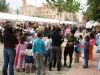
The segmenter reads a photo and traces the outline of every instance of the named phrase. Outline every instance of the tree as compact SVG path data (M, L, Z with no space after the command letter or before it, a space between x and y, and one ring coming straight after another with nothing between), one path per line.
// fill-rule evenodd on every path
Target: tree
M59 17L59 22L60 24L61 16L61 15L64 10L63 8L64 0L46 0L48 4L48 6L52 9L53 9L57 10Z
M0 3L0 11L2 12L7 11L8 7L8 3L7 5L5 0L1 0Z
M69 12L70 12L73 17L73 19L75 18L76 20L75 13L79 11L80 7L80 3L78 1L72 0L66 0L64 3L63 7L64 11ZM74 21L75 20L73 20L73 21Z
M46 0L49 5L52 9L55 9L59 12L58 13L60 16L60 18L63 11L73 13L78 12L78 11L80 7L80 3L74 0Z
M88 7L86 12L85 15L86 16L88 17L88 21L89 20L99 21L100 23L100 1L98 0L88 0L88 4L87 2Z

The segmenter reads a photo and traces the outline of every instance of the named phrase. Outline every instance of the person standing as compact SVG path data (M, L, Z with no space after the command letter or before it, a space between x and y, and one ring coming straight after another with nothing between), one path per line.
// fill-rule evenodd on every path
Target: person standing
M88 64L89 54L89 47L90 39L88 35L85 37L85 42L84 55L84 63L83 68L88 68Z
M25 63L26 61L25 66L25 72L28 73L32 73L33 72L32 69L34 62L34 56L33 58L34 55L32 49L32 45L33 44L29 43L27 44L27 48L25 52Z
M79 40L77 37L77 41L76 39L74 47L75 53L75 61L73 62L78 63L79 63L79 59L80 55L79 57L80 53L80 49L81 51Z
M95 40L94 35L91 31L90 36L90 41L89 54L89 58L92 62L93 60L93 47L95 44Z
M50 57L49 68L50 72L52 69L52 65L54 64L52 64L54 59L56 60L57 64L57 70L60 71L61 69L61 55L62 57L61 45L64 40L62 36L61 35L60 31L61 31L59 27L55 28L55 29L52 35L52 49L50 51ZM56 58L57 59L55 59L55 58Z
M27 44L25 40L25 38L26 37L22 36L18 45L18 50L16 51L19 51L18 59L19 57L17 67L17 68L19 72L21 68L24 72L25 70L25 52L27 48Z
M4 58L4 63L2 71L2 75L8 75L7 72L8 66L9 64L9 75L15 75L14 74L14 67L13 69L15 54L16 56L15 45L18 44L18 40L14 33L13 29L10 25L10 24L7 23L7 27L6 25L4 32L4 37L3 35L4 39L4 48L3 52Z
M72 30L70 35L69 35L67 39L68 41L64 50L64 66L66 67L67 66L66 61L67 58L66 58L69 54L70 62L68 66L68 68L71 68L73 59L74 46L76 39L76 37L74 35L75 32L73 31Z
M46 41L45 42L46 49L45 54L45 65L47 65L50 60L50 51L52 47L52 45L51 47L52 41L50 35L48 35L48 37Z
M18 49L18 45L17 43L15 50L16 50L16 54L14 62L14 69L17 71L18 57L19 53ZM20 39L21 35L19 34L21 34L19 29L16 29L15 32L16 38L17 36L18 41L20 41Z
M45 73L44 69L45 71L44 63L45 49L45 44L41 37L43 36L41 35L43 34L39 33L37 35L38 38L35 40L34 39L33 51L35 55L36 65L37 70L37 74L41 74L41 69L43 74Z

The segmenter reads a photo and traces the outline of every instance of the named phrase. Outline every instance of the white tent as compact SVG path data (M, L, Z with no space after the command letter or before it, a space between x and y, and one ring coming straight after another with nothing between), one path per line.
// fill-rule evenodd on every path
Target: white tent
M67 24L72 24L70 25L78 24L76 22L68 21L62 21L59 23L64 24L62 23Z
M11 20L17 20L17 15L10 14L4 13L0 13L0 19L4 19Z
M94 23L94 21L88 21L86 24L86 28L92 28L92 27Z
M15 21L29 21L43 23L55 23L59 24L59 20L53 19L40 18L36 17L25 16L21 15L17 15L5 13L1 13L0 11L0 19L3 19ZM62 23L67 24L78 24L76 22L66 21L60 21L61 24L64 24Z

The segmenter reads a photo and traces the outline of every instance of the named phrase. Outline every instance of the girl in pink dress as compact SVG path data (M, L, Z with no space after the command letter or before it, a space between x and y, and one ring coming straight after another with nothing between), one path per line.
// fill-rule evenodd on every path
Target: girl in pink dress
M19 53L18 49L18 45L17 43L15 50L16 50L16 54L14 62L14 69L17 70L18 58ZM20 33L21 35L20 30L16 30L15 33L19 42L20 39Z
M26 70L25 69L25 52L27 48L27 43L25 42L25 38L23 37L21 37L20 43L18 45L18 50L17 50L19 53L18 57L18 61L17 68L19 72L21 68L22 71Z
M18 58L19 53L18 50L18 45L16 45L15 51L16 49L16 54L14 62L14 68L17 72L17 70Z

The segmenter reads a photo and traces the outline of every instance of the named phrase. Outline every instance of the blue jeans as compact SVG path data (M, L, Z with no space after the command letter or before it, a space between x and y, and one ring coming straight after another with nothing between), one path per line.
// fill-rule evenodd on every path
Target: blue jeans
M89 52L88 51L84 53L85 57L84 60L85 58L84 66L87 67L88 67L88 62L89 56Z
M47 62L51 61L50 60L50 50L47 50L45 53L45 62L44 62L46 66Z
M8 66L9 64L9 75L15 75L14 74L14 67L13 69L15 55L16 53L14 49L10 49L4 48L3 54L4 56L4 63L2 73L2 75L8 75L7 72Z

